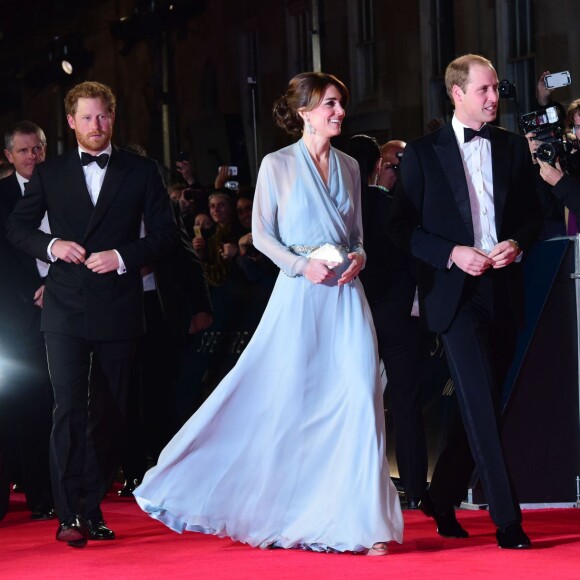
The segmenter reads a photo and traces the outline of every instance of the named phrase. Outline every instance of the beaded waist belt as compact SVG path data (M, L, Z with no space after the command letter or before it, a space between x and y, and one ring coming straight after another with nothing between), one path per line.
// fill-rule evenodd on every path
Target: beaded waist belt
M335 252L340 252L341 250L347 253L350 251L348 247L344 245L340 244L336 245L327 243L326 244L314 246L306 245L293 245L288 248L295 254L307 257L320 250L324 251L325 250L330 253L334 251Z

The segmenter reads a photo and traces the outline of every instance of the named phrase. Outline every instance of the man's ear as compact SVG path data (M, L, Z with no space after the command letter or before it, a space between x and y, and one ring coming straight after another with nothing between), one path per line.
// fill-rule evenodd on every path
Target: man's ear
M4 153L7 160L12 164L14 163L13 159L12 154L8 149L4 149Z
M459 86L455 84L452 88L451 92L454 98L453 100L458 102L462 102L461 101L465 93L464 92Z
M71 129L75 129L75 123L74 118L71 114L67 115L67 120L68 124Z

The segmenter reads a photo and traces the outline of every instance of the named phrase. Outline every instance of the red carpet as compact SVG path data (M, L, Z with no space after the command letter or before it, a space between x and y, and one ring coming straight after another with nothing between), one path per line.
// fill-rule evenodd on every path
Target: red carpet
M24 505L22 494L13 494L9 512L0 525L0 578L10 580L27 578L48 579L122 578L126 579L195 578L218 579L312 579L321 580L341 578L452 579L470 579L486 578L518 580L549 579L568 580L580 578L580 509L527 510L524 514L524 527L534 543L529 551L503 551L496 547L493 526L487 512L460 511L457 519L471 532L468 540L442 539L435 532L434 523L415 511L405 511L405 540L403 545L392 544L387 557L370 557L340 554L321 554L292 550L263 551L224 539L190 533L178 536L140 511L133 500L120 499L110 493L103 507L107 523L117 532L117 540L109 542L90 542L85 549L75 549L54 540L57 525L56 521L32 522Z

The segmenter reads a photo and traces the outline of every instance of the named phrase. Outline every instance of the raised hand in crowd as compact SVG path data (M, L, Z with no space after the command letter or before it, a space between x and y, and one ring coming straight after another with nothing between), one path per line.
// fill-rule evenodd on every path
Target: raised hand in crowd
M225 165L221 165L223 166L219 166L217 175L214 182L214 188L217 190L221 189L226 186L224 185L228 179L229 175L229 166Z
M550 103L550 97L553 90L547 88L544 81L546 75L550 75L550 71L544 71L540 76L538 80L536 94L539 105L546 106Z
M192 169L191 164L186 159L182 161L176 161L176 167L178 172L182 176L184 180L188 185L193 185L196 181Z

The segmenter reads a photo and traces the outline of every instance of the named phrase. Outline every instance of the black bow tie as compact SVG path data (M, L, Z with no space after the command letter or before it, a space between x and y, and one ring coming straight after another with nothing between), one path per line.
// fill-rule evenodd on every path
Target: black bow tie
M474 130L470 128L464 128L464 143L471 141L475 137L479 137L484 138L490 140L490 134L489 125L484 124L479 131Z
M85 152L81 152L81 160L83 167L95 161L101 169L105 168L107 164L109 159L109 155L105 153L95 156Z

